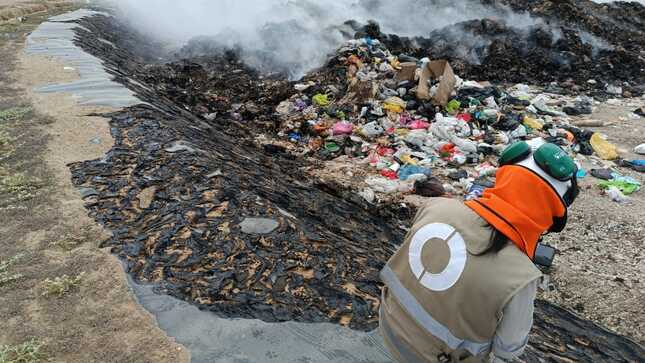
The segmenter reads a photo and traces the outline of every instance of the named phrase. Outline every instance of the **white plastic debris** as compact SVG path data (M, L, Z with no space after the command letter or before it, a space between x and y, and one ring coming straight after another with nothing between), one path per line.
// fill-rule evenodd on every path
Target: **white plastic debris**
M616 95L622 95L623 93L623 88L618 86L608 85L607 85L606 89L607 93L613 94Z
M379 136L383 134L385 131L381 125L376 121L374 121L364 125L360 130L362 134L371 139Z
M613 186L611 186L607 191L607 193L613 201L619 203L623 203L629 201L629 198L622 193L619 189Z
M634 152L641 155L645 155L645 143L637 146L634 150Z
M381 177L370 177L366 179L366 182L370 187L373 191L386 194L390 194L398 192L411 192L414 188L414 180L402 182L404 181L391 180Z
M368 188L367 188L360 192L359 191L359 195L365 199L368 203L372 203L375 201L376 197L375 193L372 189Z

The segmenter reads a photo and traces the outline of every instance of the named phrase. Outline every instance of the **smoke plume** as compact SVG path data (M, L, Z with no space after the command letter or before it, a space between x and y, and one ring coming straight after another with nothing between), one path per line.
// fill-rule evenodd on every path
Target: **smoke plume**
M383 31L404 36L424 36L437 29L463 21L488 17L503 18L509 25L521 28L533 25L537 22L527 15L518 15L504 9L485 7L477 0L399 0L393 1L371 0L329 0L322 2L310 0L136 0L106 0L116 7L119 15L127 19L139 29L179 48L196 37L207 38L222 47L240 48L246 62L260 69L270 63L281 70L288 70L290 78L298 78L307 71L323 64L329 53L341 44L347 35L341 25L348 20L355 20L363 23L373 19L379 22Z

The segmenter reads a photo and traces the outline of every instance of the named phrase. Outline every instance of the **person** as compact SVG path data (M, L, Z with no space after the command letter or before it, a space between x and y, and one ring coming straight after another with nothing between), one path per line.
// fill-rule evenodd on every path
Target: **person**
M543 272L533 263L540 258L548 266L553 258L541 252L541 236L548 232L562 232L567 222L567 210L578 196L577 166L567 153L558 146L542 140L541 144L515 143L502 153L494 187L484 190L482 197L464 203L455 199L433 198L417 213L412 227L400 248L380 273L385 285L380 310L380 331L386 346L399 362L505 362L518 358L525 349L533 322L534 302Z

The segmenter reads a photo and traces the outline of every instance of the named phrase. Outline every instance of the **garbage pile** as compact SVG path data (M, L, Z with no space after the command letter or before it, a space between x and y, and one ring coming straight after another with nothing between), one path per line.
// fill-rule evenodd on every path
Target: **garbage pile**
M626 96L640 96L644 91L645 76L642 71L645 63L642 52L645 45L645 6L635 2L615 2L600 4L591 1L507 0L481 1L489 6L498 7L508 6L518 14L527 13L534 17L535 22L515 19L487 18L468 21L437 30L424 37L401 37L395 34L383 34L378 27L369 26L361 31L361 36L368 36L383 41L393 52L422 57L430 55L436 59L449 59L456 72L466 78L496 82L506 82L540 84L556 81L560 83L561 92L578 92L582 90L600 95L610 87L622 87ZM587 83L590 79L597 82Z
M346 79L340 84L316 83L316 74L306 77L305 82L294 85L295 94L275 107L280 123L277 143L295 154L326 160L340 158L360 168L371 170L360 193L368 202L374 202L379 194L407 193L413 192L430 198L446 194L465 195L467 199L478 197L484 189L493 185L498 154L513 142L537 138L557 144L577 156L580 165L589 157L611 160L619 158L616 147L605 140L603 135L574 126L571 116L591 115L595 100L586 96L567 97L520 84L509 87L494 86L490 83L465 80L456 75L448 62L394 55L377 39L364 38L349 41L329 64L344 65ZM639 161L620 161L624 165L638 165Z

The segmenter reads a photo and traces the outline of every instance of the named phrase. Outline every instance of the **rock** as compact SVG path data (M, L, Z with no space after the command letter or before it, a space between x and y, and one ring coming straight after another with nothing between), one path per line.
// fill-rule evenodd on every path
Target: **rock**
M262 218L245 218L240 224L241 229L243 233L250 234L269 234L278 228L280 225L278 222L272 219Z

